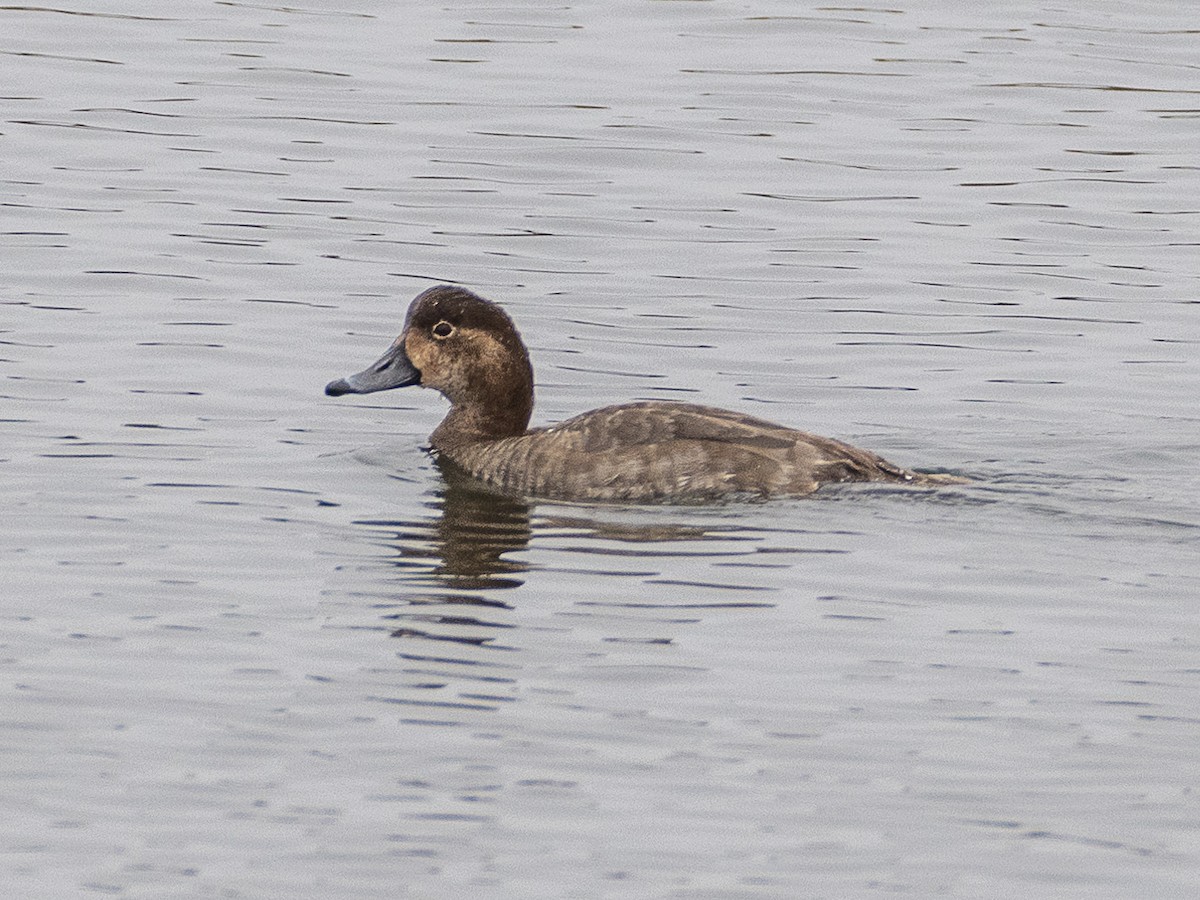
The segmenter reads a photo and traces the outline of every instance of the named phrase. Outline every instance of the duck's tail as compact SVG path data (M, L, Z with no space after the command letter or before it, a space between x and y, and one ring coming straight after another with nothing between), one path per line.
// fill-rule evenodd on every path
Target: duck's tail
M972 483L970 478L946 473L933 473L917 472L915 471L911 473L914 477L910 483L917 485L939 486L968 484Z

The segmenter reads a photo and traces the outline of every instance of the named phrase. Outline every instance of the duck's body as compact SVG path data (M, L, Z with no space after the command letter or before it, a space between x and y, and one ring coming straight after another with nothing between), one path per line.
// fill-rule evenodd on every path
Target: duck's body
M436 388L451 401L451 409L430 438L433 451L476 478L506 493L565 500L612 502L702 502L739 497L803 496L830 482L871 481L926 485L962 481L950 476L921 474L898 467L869 451L750 416L713 407L662 401L639 402L597 409L549 427L527 429L533 406L533 379L528 354L511 319L498 306L458 287L439 286L424 291L410 306L402 334L384 357L364 372L328 384L326 394L365 393L414 384Z
M492 441L473 441L456 447L433 447L472 475L504 491L523 495L572 500L643 502L653 501L704 502L741 496L758 498L808 494L826 482L873 481L920 483L924 477L894 466L876 455L831 439L798 431L760 419L717 408L673 402L641 402L596 409L555 425Z

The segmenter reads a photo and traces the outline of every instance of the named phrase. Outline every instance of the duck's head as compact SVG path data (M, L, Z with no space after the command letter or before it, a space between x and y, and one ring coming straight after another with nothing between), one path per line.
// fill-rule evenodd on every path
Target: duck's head
M324 390L327 395L362 394L414 385L432 388L445 395L460 418L469 419L472 429L497 437L524 431L533 408L533 379L528 353L511 318L497 305L462 288L442 285L427 289L412 300L400 335L381 358L362 372L329 383Z

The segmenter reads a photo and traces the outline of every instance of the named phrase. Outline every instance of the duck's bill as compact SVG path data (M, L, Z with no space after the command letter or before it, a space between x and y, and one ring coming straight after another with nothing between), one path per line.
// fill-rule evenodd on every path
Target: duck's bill
M362 372L330 382L325 388L325 393L330 396L339 396L350 393L363 394L414 385L420 382L420 373L413 365L405 353L402 341L398 340L381 358Z

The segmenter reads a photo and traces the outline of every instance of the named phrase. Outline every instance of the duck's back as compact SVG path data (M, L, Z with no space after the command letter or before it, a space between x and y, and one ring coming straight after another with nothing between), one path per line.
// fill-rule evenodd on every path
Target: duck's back
M821 483L859 481L923 482L928 478L893 465L877 455L829 438L806 433L747 415L711 407L669 402L643 402L600 408L547 428L535 429L518 436L441 448L442 454L474 476L506 492L564 500L645 502L653 500L695 502L745 495L763 497L812 493Z

